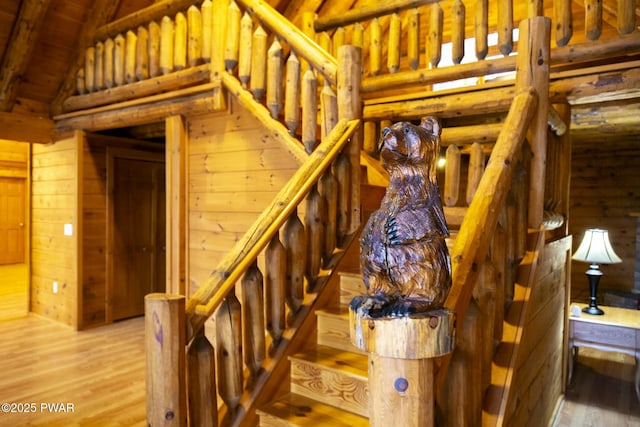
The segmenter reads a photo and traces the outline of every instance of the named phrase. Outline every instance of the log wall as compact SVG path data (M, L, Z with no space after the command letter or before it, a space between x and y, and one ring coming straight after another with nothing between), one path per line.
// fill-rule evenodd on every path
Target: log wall
M600 289L631 291L634 286L634 275L636 255L636 232L637 218L630 216L631 213L640 211L640 149L637 140L630 139L626 141L616 141L614 145L601 142L574 144L572 157L570 199L569 233L574 236L573 249L576 250L586 229L595 227L609 230L612 247L624 262L617 264L600 266L604 274L600 282ZM572 298L586 300L589 294L587 280L584 273L588 267L585 263L572 261ZM603 294L599 292L599 303L603 303Z
M518 361L514 371L513 388L505 414L504 425L519 426L536 426L550 424L557 404L564 390L563 384L565 360L563 356L566 316L565 309L568 296L567 271L571 246L571 236L546 244L538 262L535 285L530 295L528 315L523 328L523 333L519 353L522 357Z
M208 276L222 258L249 227L299 167L299 163L249 112L235 102L235 98L229 98L230 113L215 113L190 118L187 125L188 143L187 188L188 256L187 277L188 283L187 295L191 295ZM304 212L298 212L303 219Z
M56 321L75 327L79 326L78 297L78 252L80 248L77 230L79 225L78 206L78 147L81 147L82 136L79 132L71 137L48 145L34 144L32 150L32 215L31 290L30 311ZM64 236L64 224L71 224L73 228L73 236ZM58 293L53 293L53 281L58 283Z

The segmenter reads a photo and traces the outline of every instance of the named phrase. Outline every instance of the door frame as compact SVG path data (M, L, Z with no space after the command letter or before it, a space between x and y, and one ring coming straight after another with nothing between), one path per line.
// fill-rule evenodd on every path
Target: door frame
M134 160L148 161L162 163L166 169L165 156L163 152L156 152L114 147L107 147L106 157L107 171L107 204L106 237L106 259L105 320L106 324L113 323L114 275L114 262L113 257L114 235L114 177L115 159L120 158ZM165 210L166 208L166 199L165 201Z

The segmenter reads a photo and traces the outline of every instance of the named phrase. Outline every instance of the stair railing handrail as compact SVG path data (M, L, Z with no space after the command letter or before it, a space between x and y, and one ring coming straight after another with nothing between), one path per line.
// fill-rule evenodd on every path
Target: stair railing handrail
M207 279L189 299L186 303L186 315L193 331L199 329L207 318L214 312L244 272L267 245L324 172L338 156L359 124L359 120L346 120L342 119L301 166L249 229L220 262Z
M258 20L270 29L282 40L286 41L289 46L295 51L297 55L309 62L313 68L322 74L333 86L337 85L337 61L335 57L330 54L302 31L281 15L267 3L261 0L237 0L250 14L255 16Z

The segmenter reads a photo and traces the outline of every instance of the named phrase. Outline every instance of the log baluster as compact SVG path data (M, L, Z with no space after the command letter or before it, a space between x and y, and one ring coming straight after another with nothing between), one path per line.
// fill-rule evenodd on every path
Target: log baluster
M323 48L326 52L332 52L332 40L328 33L327 32L323 32L319 34L318 33L317 39L318 37L318 43L322 49ZM324 76L320 73L319 73L317 77L318 79L318 84L324 84L325 80Z
M301 139L307 153L311 153L314 149L317 143L316 137L317 119L317 83L316 76L311 67L305 73L303 77L301 93L302 113L302 135Z
M124 73L125 83L132 83L136 81L136 77L135 73L137 44L137 34L130 30L126 32L125 43Z
M602 0L585 0L585 34L588 40L596 40L600 37L602 29Z
M514 176L512 179L512 187L507 195L505 203L505 220L504 227L506 235L504 247L505 251L506 267L504 281L504 295L505 307L507 307L513 302L514 292L514 269L517 263L515 245L516 236L514 234L516 219L516 201L517 195L513 194L515 190L513 186L515 181L515 174L518 172L514 172Z
M283 76L283 49L277 37L276 37L273 42L267 53L267 89L266 104L271 114L272 118L277 119L282 108L283 96L283 84L282 80Z
M352 33L351 44L362 48L363 47L364 39L364 26L360 23L355 23L352 29Z
M314 185L307 197L306 203L305 222L305 228L307 232L307 270L308 290L311 291L315 285L315 281L319 276L322 264L322 258L324 246L324 226L326 222L326 202L320 194L318 190L318 186Z
M251 71L252 43L253 39L252 35L253 31L253 23L249 14L245 12L241 20L240 27L239 45L238 64L238 77L245 89L246 89L249 83Z
M76 89L77 93L81 95L87 93L87 91L85 83L85 71L84 67L79 69L76 75Z
M305 229L295 209L289 217L285 225L283 232L283 237L286 253L287 266L285 287L286 291L286 301L289 308L290 312L294 314L298 312L304 300L304 281L306 269L306 261L307 249Z
M336 55L339 48L345 44L345 31L343 27L340 27L335 30L332 41L333 53L334 57Z
M95 82L95 65L96 51L95 46L90 46L85 51L85 73L84 71L85 79L85 86L86 90L90 93L96 91Z
M218 370L217 374L218 382L218 393L226 405L231 416L235 413L243 391L242 333L241 316L241 307L233 289L222 302L215 315L216 333L216 353Z
M211 0L204 0L201 5L202 31L202 58L205 63L210 63L212 50L213 42L213 6Z
M465 25L465 7L462 0L454 0L452 7L452 59L455 64L459 64L462 60L464 56Z
M466 197L466 203L469 205L476 191L483 173L485 164L485 155L481 144L477 143L473 143L470 148L470 156L468 174Z
M299 106L300 102L300 62L293 51L290 54L286 64L285 99L284 115L285 123L291 135L295 135L300 118L300 110Z
M507 210L506 205L503 205L497 221L496 229L491 238L489 255L492 268L491 272L495 283L495 292L494 297L496 302L496 306L493 315L493 334L492 343L495 350L502 338L504 317L506 308L505 293L507 286L506 281L510 276L508 273L507 245L508 233L505 226L507 218Z
M194 67L202 63L202 36L203 24L201 11L194 4L187 9L187 63L189 67Z
M420 31L419 24L419 12L416 7L408 12L407 33L407 53L409 68L415 70L419 68L420 57L419 54L420 49L419 42Z
M148 67L149 57L149 36L148 31L144 26L139 26L137 30L136 48L135 55L135 75L137 80L141 81L149 78L149 71Z
M153 78L161 75L159 58L160 56L161 29L158 23L153 20L149 25L149 65L148 63L149 71L149 76Z
M322 117L321 128L321 139L328 135L338 122L338 107L336 94L326 80L324 86L321 92L321 113Z
M225 47L225 67L227 71L232 72L238 64L239 46L241 11L235 2L231 1L228 8L227 29Z
M544 14L543 0L528 0L527 3L527 13L528 11L527 17L530 18L538 16L543 16Z
M619 33L623 35L633 32L636 27L636 7L635 9L636 0L618 0L617 3L618 6L617 11L617 25Z
M216 397L215 353L214 348L205 336L203 327L196 332L191 342L187 348L187 371L189 423L194 426L213 427L218 426L218 417Z
M443 31L443 11L439 3L433 3L430 8L430 22L427 41L428 51L428 61L432 68L437 68L438 65L441 59L441 55Z
M125 69L126 43L124 36L122 34L118 34L114 40L115 45L114 50L114 83L116 86L120 86L124 84L125 80Z
M104 44L104 82L106 88L111 88L115 86L114 75L114 62L115 46L115 42L113 38L108 38Z
M183 13L180 12L176 14L174 30L174 70L181 70L187 67L187 19Z
M377 147L378 133L377 129L377 125L375 121L365 121L363 125L363 148L365 152L374 157L378 158Z
M95 48L95 90L99 91L105 89L104 68L104 43L100 42L97 42Z
M560 46L564 46L568 44L572 36L573 29L571 4L573 0L554 0L553 3L554 17L553 19L555 30L556 45Z
M476 47L476 56L478 60L483 60L486 56L488 52L488 0L477 0L475 4L475 19L474 28Z
M350 209L351 173L350 175L351 165L349 158L345 153L341 153L335 163L334 168L336 177L338 181L338 215L337 219L338 229L338 243L341 244L349 233Z
M494 340L495 312L497 310L504 312L503 301L496 298L496 290L497 286L494 268L489 255L481 267L479 278L473 290L473 297L476 302L481 315L480 320L480 331L479 348L475 350L481 361L481 382L480 393L482 397L491 383L491 369L493 358L497 344Z
M244 359L250 375L248 382L248 388L251 389L262 369L262 365L265 359L266 350L265 337L265 324L264 315L265 309L263 287L263 275L259 269L256 261L254 261L244 274L241 281L242 291L242 319L245 330L243 343Z
M370 74L374 76L380 74L381 69L382 45L382 30L378 18L374 18L369 25L370 37L369 60L370 64Z
M508 56L511 52L513 48L513 0L498 0L497 7L497 20L498 46L500 51L504 56Z
M328 268L335 248L338 247L337 236L337 225L336 221L338 214L338 183L330 168L328 168L321 177L319 183L319 190L326 203L326 218L325 239L323 253L323 267Z
M266 260L266 276L265 280L266 294L265 304L266 308L266 327L272 339L269 350L270 354L276 349L281 339L286 326L285 303L286 299L285 294L286 270L287 266L286 261L286 252L284 247L280 241L277 233L271 240L266 250L265 256Z
M459 196L460 174L461 153L459 148L456 145L452 144L447 147L446 152L444 196L444 202L447 207L456 206Z
M160 55L160 70L163 75L171 73L174 69L174 23L168 16L164 16L161 21Z
M399 70L400 62L400 47L401 25L401 19L397 13L393 13L390 18L388 33L387 66L390 73L395 73Z
M258 26L253 34L250 82L251 91L255 99L259 101L264 97L265 91L266 62L267 46L267 35L262 26Z

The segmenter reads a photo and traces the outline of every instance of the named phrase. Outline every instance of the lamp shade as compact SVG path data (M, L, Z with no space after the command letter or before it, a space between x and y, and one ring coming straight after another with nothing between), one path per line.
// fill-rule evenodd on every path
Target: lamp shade
M585 232L582 242L573 256L572 259L595 264L610 264L623 262L614 251L610 243L608 231L601 229L588 229Z

